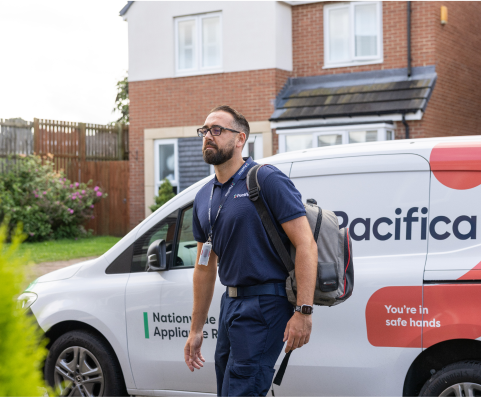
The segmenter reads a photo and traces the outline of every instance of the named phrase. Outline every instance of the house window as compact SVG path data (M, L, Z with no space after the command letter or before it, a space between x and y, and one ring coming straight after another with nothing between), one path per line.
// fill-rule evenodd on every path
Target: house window
M262 134L250 134L248 139L243 149L242 154L243 157L252 157L254 161L260 159L264 157L263 152L263 138Z
M357 143L374 142L378 140L378 133L377 129L372 131L350 131L349 134L349 143Z
M306 149L313 147L313 138L312 134L295 134L291 135L288 135L285 137L286 141L286 151L292 151Z
M394 139L394 134L391 124L384 123L380 124L374 124L363 126L362 125L327 127L315 127L280 130L278 128L279 140L279 153L299 150L303 150L318 147L332 146L336 145L390 140Z
M339 67L382 62L382 17L381 2L354 2L348 3L328 5L324 7L324 28L325 68L332 67Z
M175 40L176 62L176 71L177 75L182 75L212 73L221 71L222 65L222 54L221 17L221 13L210 13L192 16L175 18Z
M175 139L154 140L155 180L155 194L158 195L159 188L165 178L169 180L173 187L175 192L178 193L178 155L177 140Z
M316 138L318 138L318 147L330 146L334 145L338 145L342 144L342 138L343 138L342 134L329 134L325 135L320 135Z

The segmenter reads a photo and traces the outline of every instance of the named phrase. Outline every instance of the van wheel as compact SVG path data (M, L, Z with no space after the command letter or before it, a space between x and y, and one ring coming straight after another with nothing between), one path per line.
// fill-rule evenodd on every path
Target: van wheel
M78 330L69 332L59 337L50 348L45 364L45 380L63 396L127 396L126 390L120 366L113 350L103 339L92 333Z
M481 396L481 362L475 361L463 361L457 363L451 364L445 367L441 370L433 375L424 385L419 395L424 396Z

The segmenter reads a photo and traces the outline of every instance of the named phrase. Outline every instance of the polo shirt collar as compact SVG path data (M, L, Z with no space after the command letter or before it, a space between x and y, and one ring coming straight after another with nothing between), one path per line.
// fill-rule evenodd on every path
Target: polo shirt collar
M247 170L247 171L243 173L243 174L240 178L240 180L245 180L249 169L254 165L255 165L253 161ZM214 185L222 187L223 185L217 179L216 175L215 174L213 181L213 183ZM224 184L226 184L232 181L232 180L235 175L243 165L242 165ZM243 160L246 161L250 158L248 157L243 157Z

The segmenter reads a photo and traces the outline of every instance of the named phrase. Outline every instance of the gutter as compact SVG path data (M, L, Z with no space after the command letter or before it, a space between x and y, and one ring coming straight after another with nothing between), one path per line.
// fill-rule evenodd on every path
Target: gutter
M408 123L406 121L405 117L405 113L403 113L402 116L402 122L405 127L405 139L409 139L410 137L410 131Z
M324 3L330 0L278 0L282 3L288 4L291 6L298 6L303 4L320 3Z
M411 1L407 1L407 76L411 78L412 72L412 68L411 47Z
M135 1L128 1L126 5L120 10L119 15L119 16L123 16L122 17L126 14L130 7L134 2Z

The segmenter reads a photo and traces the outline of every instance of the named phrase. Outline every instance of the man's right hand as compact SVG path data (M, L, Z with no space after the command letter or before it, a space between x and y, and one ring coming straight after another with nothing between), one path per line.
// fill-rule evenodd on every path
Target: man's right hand
M201 347L203 340L203 333L202 331L199 333L190 333L184 348L184 356L185 362L191 371L192 373L194 370L194 368L199 369L203 366L204 359L201 353Z

